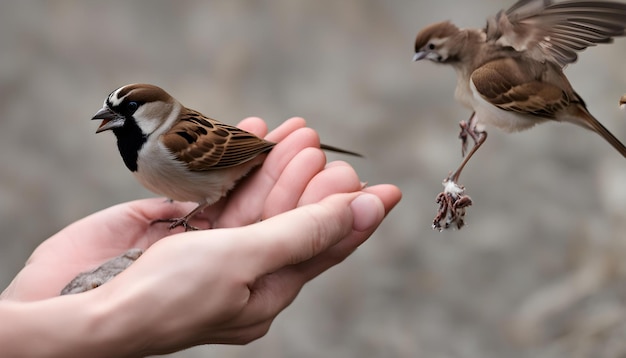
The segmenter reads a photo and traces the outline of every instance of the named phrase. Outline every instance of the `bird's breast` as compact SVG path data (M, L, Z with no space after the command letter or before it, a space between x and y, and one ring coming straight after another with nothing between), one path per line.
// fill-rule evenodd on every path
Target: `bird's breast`
M454 96L457 101L463 105L468 108L473 109L474 105L474 100L472 91L470 87L470 74L464 69L457 69L457 83Z
M184 163L178 160L160 143L149 143L139 152L138 169L134 174L138 181L146 188L155 193L177 201L190 201L201 203L207 202L211 204L217 201L233 188L237 181L247 174L251 169L262 161L263 157L246 163L242 165L229 168L201 171L190 171Z

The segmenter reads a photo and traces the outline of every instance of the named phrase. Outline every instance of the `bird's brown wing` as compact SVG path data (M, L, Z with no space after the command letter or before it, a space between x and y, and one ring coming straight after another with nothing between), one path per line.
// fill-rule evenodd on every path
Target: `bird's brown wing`
M176 158L187 164L188 168L193 171L204 171L232 167L249 161L261 154L272 149L275 143L269 142L243 130L206 117L198 112L185 109L178 123L173 126L162 138L164 145L174 154Z
M486 31L489 39L503 46L509 46L519 51L527 51L534 59L543 61L547 60L558 64L562 67L577 60L577 52L600 43L610 43L613 37L626 35L626 3L603 1L573 0L555 3L549 0L520 0L510 8L489 19Z
M555 85L538 80L525 71L515 59L505 58L487 63L474 71L471 76L471 80L478 94L488 102L501 109L514 112L552 119L556 118L556 113L569 105L570 100L565 91Z

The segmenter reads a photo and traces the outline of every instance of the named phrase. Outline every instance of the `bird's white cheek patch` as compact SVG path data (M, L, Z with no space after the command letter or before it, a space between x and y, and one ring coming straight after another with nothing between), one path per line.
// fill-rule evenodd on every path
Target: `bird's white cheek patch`
M439 62L446 59L447 57L447 55L445 55L441 52L437 53L432 52L427 54L426 58L432 61Z
M154 134L158 135L170 128L171 128L177 119L180 112L180 106L173 104L168 104L161 102L155 102L153 103L145 103L139 107L139 108L133 115L138 125L144 134Z
M152 117L147 114L147 108L143 108L150 105L148 104L144 104L135 112L133 116L135 118L137 125L141 128L142 133L147 134L151 134L157 129L159 125L159 121Z

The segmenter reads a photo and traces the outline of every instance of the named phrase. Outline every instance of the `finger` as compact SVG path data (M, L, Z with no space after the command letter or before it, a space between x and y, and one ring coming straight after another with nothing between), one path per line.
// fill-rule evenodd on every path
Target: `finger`
M319 149L313 148L305 148L296 155L288 164L279 177L265 201L262 217L263 219L271 217L292 209L296 207L301 196L310 182L319 172L323 170L326 160L325 154Z
M294 117L289 119L268 134L265 138L266 140L274 142L279 142L285 139L290 134L298 129L306 127L306 121L302 118L298 117Z
M274 184L280 176L287 165L296 155L305 148L312 147L319 148L319 138L317 132L309 128L298 128L281 141L276 146L269 154L262 168L261 172L270 177L270 178Z
M250 238L242 246L248 248L248 260L253 268L250 272L271 273L284 266L297 264L307 260L323 252L343 239L356 227L361 231L363 225L375 226L384 216L384 207L380 200L375 195L358 193L349 193L333 195L317 203L300 207L256 224L248 226L242 229L251 231L249 235L241 235ZM366 204L360 204L366 199L359 199L363 196L367 198ZM356 210L357 215L352 214Z
M336 161L329 162L327 163L326 168L330 168L338 166L350 166L350 164L344 161L340 160L334 160Z
M355 170L351 166L344 162L334 162L334 165L327 165L325 169L317 174L308 184L300 198L298 204L300 206L317 202L326 197L332 194L339 193L355 192L361 190L361 183Z
M402 198L402 193L398 187L394 185L388 184L380 184L365 188L361 191L373 194L380 198L382 202L385 209L385 215L387 215L399 202Z
M261 217L266 199L278 181L287 166L299 152L308 147L314 147L318 141L317 133L308 128L298 128L275 146L266 159L264 165L238 185L235 191L231 192L227 204L222 209L219 216L214 222L217 227L231 227L247 225L258 221Z
M267 126L265 122L261 118L255 117L248 117L243 120L237 124L237 127L252 133L259 137L263 138L267 133Z

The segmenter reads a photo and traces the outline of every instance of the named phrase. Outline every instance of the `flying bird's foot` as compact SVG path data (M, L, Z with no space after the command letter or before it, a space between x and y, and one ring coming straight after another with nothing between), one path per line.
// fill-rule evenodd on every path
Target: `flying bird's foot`
M466 157L465 156L467 152L469 131L468 133L468 125L467 121L460 121L459 124L461 130L459 134L459 139L461 139L462 145L462 157Z
M471 125L469 129L466 134L473 138L475 144L467 155L465 155L463 160L457 169L451 174L449 176L445 181L458 182L459 178L462 171L471 158L482 145L486 141L487 135L487 131L478 131L474 128L473 130ZM463 128L463 125L460 126Z
M129 250L123 254L112 259L106 262L100 266L90 271L84 272L79 274L63 288L60 294L65 295L85 292L96 288L109 281L128 267L140 257L143 252L141 249L135 248Z
M476 128L475 114L472 114L469 120L460 122L461 132L458 137L462 140L462 153L464 158L458 168L453 172L443 181L444 191L438 194L436 201L439 206L437 213L433 221L432 228L440 231L451 228L461 229L465 224L465 218L466 208L472 205L472 201L470 197L465 194L465 188L461 185L457 184L462 170L471 158L487 139L487 132ZM471 150L466 155L468 137L471 137L475 143Z
M462 145L462 156L465 157L467 152L468 142L468 137L471 137L474 142L475 147L481 141L482 131L477 130L476 125L476 118L474 112L467 121L463 120L458 123L461 129L459 135L459 139L461 139Z
M466 208L472 204L471 198L465 194L465 188L461 185L457 184L462 170L471 158L487 139L487 132L483 130L476 130L475 115L473 114L469 121L460 121L461 132L459 136L463 142L462 149L464 156L463 160L457 169L453 172L443 181L444 191L438 194L436 201L439 205L437 213L433 221L432 228L440 231L452 227L460 230L465 224L464 217L465 219ZM471 137L475 143L471 150L465 155L468 137Z
M438 194L436 201L439 205L437 213L433 221L432 228L435 230L444 231L442 230L452 228L461 229L465 224L465 220L466 208L472 204L471 198L465 194L465 188L458 184L448 178L446 178L443 183L445 190Z
M190 231L196 231L201 229L190 224L188 223L189 219L186 215L185 217L178 218L164 219L158 219L151 222L151 224L162 223L171 223L169 227L169 231L177 227L181 226L184 228L185 232Z

